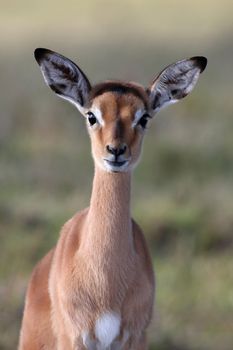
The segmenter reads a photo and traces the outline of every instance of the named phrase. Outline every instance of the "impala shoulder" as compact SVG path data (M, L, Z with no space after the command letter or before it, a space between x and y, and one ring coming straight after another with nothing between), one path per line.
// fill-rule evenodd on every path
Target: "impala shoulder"
M80 235L81 229L82 227L88 212L89 208L86 208L76 213L67 221L66 222L61 229L60 235L60 239L62 240L67 239L71 236L76 236L76 237Z
M34 307L33 311L35 308L44 309L48 307L49 306L48 287L49 275L51 267L53 257L54 253L54 248L53 248L39 261L35 267L31 276L30 282L28 286L27 295L27 301L31 303Z
M86 216L88 209L84 209L76 214L64 224L61 230L59 240L56 246L56 250L55 255L56 264L59 265L59 269L62 269L63 266L68 266L67 261L71 262L74 256L78 250L80 246L81 241L83 232L83 228Z

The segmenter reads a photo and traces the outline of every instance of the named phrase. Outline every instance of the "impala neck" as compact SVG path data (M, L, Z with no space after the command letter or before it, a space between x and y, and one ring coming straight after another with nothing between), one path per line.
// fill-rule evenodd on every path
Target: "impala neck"
M95 171L93 186L88 217L88 225L89 239L92 237L94 244L101 243L109 245L107 246L115 245L114 250L118 246L119 248L128 243L132 242L131 227L130 202L131 172L121 173L111 173L103 170L96 166Z

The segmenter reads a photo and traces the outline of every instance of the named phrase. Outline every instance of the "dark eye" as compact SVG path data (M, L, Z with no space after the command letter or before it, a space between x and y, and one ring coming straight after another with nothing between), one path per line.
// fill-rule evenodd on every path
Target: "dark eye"
M137 124L138 125L139 125L144 129L145 129L148 122L148 119L151 117L147 114L144 114L140 119Z
M92 112L89 112L87 113L88 117L88 121L91 126L92 126L97 123L97 120L95 116Z

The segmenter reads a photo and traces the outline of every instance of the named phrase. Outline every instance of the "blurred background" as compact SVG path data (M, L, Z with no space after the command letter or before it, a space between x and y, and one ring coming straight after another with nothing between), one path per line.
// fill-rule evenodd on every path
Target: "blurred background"
M149 332L150 350L229 350L233 348L233 122L232 74L233 60L233 1L196 0L191 2L184 0L171 1L153 0L86 1L70 0L66 2L50 1L0 1L0 37L1 43L0 66L0 249L0 350L16 349L27 283L34 265L57 241L60 228L67 219L89 203L93 172L89 141L82 118L73 106L58 98L46 87L32 53L36 47L46 47L61 53L75 61L87 74L92 82L113 78L136 81L147 85L157 73L167 65L179 59L196 55L208 56L209 63L192 94L179 103L161 111L148 131L141 162L135 172L133 182L133 214L146 233L156 271L157 281L157 293L155 313Z

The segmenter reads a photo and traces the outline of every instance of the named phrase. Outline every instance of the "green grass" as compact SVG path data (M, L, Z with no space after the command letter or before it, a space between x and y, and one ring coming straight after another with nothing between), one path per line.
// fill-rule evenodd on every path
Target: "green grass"
M155 258L155 264L157 271L157 310L155 314L154 329L158 328L156 332L158 339L166 343L169 338L173 345L169 348L186 349L218 349L224 347L224 349L231 349L232 344L233 324L232 310L233 306L233 281L231 277L232 259L231 255L220 256L216 259L214 255L199 256L194 258L184 246L177 246L170 256Z

